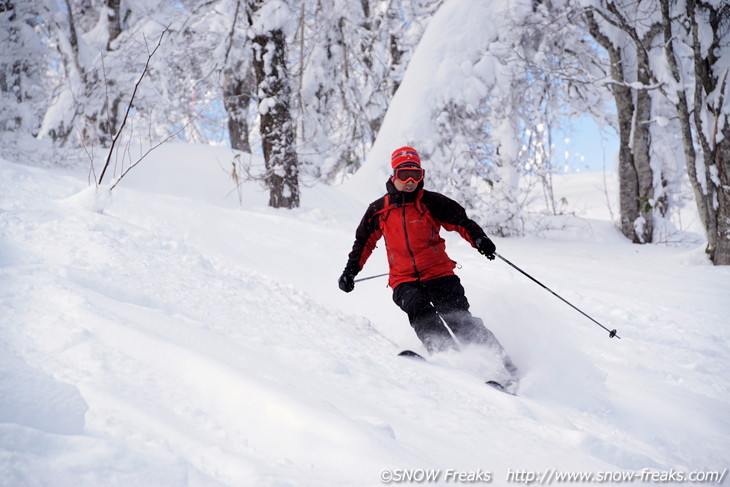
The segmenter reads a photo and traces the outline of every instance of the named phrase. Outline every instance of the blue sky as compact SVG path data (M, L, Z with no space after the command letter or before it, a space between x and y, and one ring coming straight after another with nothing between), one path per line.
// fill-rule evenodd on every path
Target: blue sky
M590 116L584 116L574 121L569 131L556 131L554 136L553 165L562 172L582 172L593 171L614 170L614 160L619 148L618 136L612 128L608 127L599 128ZM563 169L567 166L568 170Z

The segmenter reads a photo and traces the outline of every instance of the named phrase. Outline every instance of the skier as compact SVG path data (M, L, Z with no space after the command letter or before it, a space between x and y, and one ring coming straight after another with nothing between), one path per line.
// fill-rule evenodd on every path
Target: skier
M457 265L446 255L445 242L438 232L442 227L449 231L456 231L468 242L490 260L494 260L496 247L478 224L467 217L465 209L455 201L441 194L424 189L424 173L418 152L412 147L402 147L395 150L391 157L392 175L386 183L387 194L370 204L356 231L355 240L346 265L338 283L341 290L350 293L354 288L354 280L367 261L381 236L385 238L385 244L389 267L389 285L393 290L393 300L408 316L410 323L419 339L430 354L459 348L458 344L478 344L489 348L500 356L508 374L507 382L517 382L518 371L492 332L488 330L480 319L471 315L467 298L459 278L453 270Z

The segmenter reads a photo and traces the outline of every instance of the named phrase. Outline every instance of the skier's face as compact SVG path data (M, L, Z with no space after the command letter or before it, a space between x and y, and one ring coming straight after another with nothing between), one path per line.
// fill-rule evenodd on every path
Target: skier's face
M394 185L398 191L405 192L413 192L417 188L418 184L412 180L404 183L399 180L394 178L393 181Z
M423 179L425 174L424 170L414 164L410 164L397 167L394 171L393 179L395 186L398 191L411 192L415 190Z

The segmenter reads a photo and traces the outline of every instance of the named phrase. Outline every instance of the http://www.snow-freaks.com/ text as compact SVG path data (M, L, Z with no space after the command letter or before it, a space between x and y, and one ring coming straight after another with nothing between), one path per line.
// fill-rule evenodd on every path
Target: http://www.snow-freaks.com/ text
M678 484L722 484L727 476L727 467L723 470L700 470L688 472L673 469L667 470L644 469L637 471L607 471L593 472L563 471L553 468L549 468L542 471L533 471L521 469L508 469L502 480L510 483L530 485L534 484L543 485L581 483L609 484L613 483ZM426 469L421 468L405 469L383 469L380 474L380 481L384 484L472 484L490 484L498 480L494 473L488 470Z

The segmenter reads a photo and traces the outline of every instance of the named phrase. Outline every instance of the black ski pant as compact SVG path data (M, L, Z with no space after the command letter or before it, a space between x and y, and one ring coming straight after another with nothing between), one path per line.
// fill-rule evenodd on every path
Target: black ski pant
M517 374L517 370L492 332L485 327L481 319L472 316L469 310L469 304L458 276L452 275L425 281L415 281L402 283L394 289L393 299L400 308L407 313L411 326L430 354L451 349L459 349L454 337L461 345L474 344L482 345L501 356L507 370L513 375Z

